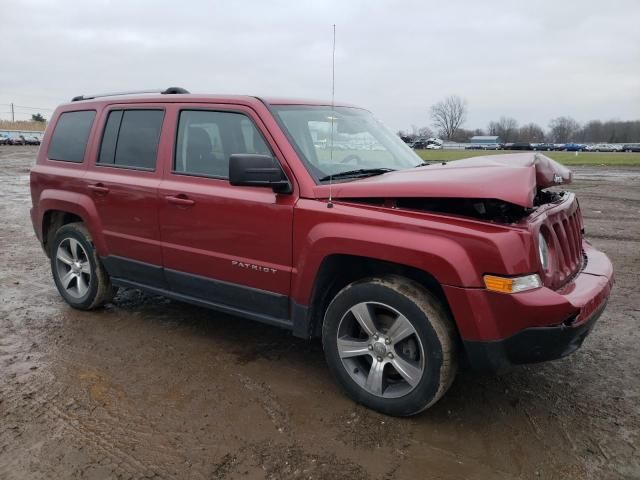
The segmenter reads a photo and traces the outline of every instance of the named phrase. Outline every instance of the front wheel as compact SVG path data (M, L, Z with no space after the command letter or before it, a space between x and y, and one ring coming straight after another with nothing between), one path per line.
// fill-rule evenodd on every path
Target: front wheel
M437 402L451 386L457 370L457 345L454 325L442 304L435 296L418 284L406 278L395 276L386 276L352 283L339 292L328 307L323 326L323 346L330 371L351 398L368 407L386 414L397 416L407 416L419 413Z
M56 233L50 247L51 268L55 284L60 294L67 303L76 309L87 310L97 308L112 297L113 291L109 277L101 263L87 229L82 223L71 223L61 227Z

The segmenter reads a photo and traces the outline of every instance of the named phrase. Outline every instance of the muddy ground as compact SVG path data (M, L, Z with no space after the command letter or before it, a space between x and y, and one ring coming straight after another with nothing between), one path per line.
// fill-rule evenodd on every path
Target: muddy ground
M28 212L30 205L28 174L36 148L0 147L0 479L184 478L189 479L283 478L346 479L477 479L550 478L575 479L640 478L640 170L578 168L574 190L579 193L589 239L614 259L617 281L610 305L581 350L571 357L551 363L525 367L498 377L461 372L451 390L438 404L420 416L407 419L388 418L353 404L329 377L320 345L297 340L285 331L131 290L121 292L112 305L93 313L74 311L59 298L50 276L48 263L32 232Z

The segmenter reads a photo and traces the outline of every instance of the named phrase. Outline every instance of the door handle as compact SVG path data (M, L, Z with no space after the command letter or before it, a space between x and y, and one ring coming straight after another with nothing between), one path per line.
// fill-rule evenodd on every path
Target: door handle
M191 206L195 204L195 200L189 199L186 195L182 194L177 194L179 195L171 196L167 196L165 197L169 203L176 205L183 206Z
M96 184L90 184L88 185L88 189L93 192L100 194L105 194L109 193L109 188L105 187L102 183L98 183Z

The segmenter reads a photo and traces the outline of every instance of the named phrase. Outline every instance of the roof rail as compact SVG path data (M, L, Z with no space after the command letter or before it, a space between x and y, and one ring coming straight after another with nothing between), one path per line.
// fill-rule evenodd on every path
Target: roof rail
M130 91L116 92L99 94L91 95L81 95L73 97L71 101L73 102L92 99L104 97L119 96L125 95L158 93L163 94L189 94L190 92L184 88L178 87L170 87L163 90L161 89Z

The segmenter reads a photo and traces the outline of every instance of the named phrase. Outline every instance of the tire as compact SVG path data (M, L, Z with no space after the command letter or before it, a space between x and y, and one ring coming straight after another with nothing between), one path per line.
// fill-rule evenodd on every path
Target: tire
M91 310L99 307L113 296L113 291L110 280L98 256L89 233L84 224L78 222L64 225L55 233L50 249L51 270L57 288L60 294L67 303L74 308L82 310Z
M418 284L406 278L394 275L357 281L347 286L338 293L327 308L322 331L323 348L330 371L341 386L354 401L385 414L395 416L410 416L429 408L441 398L453 383L457 370L458 359L455 327L442 303L431 293Z

